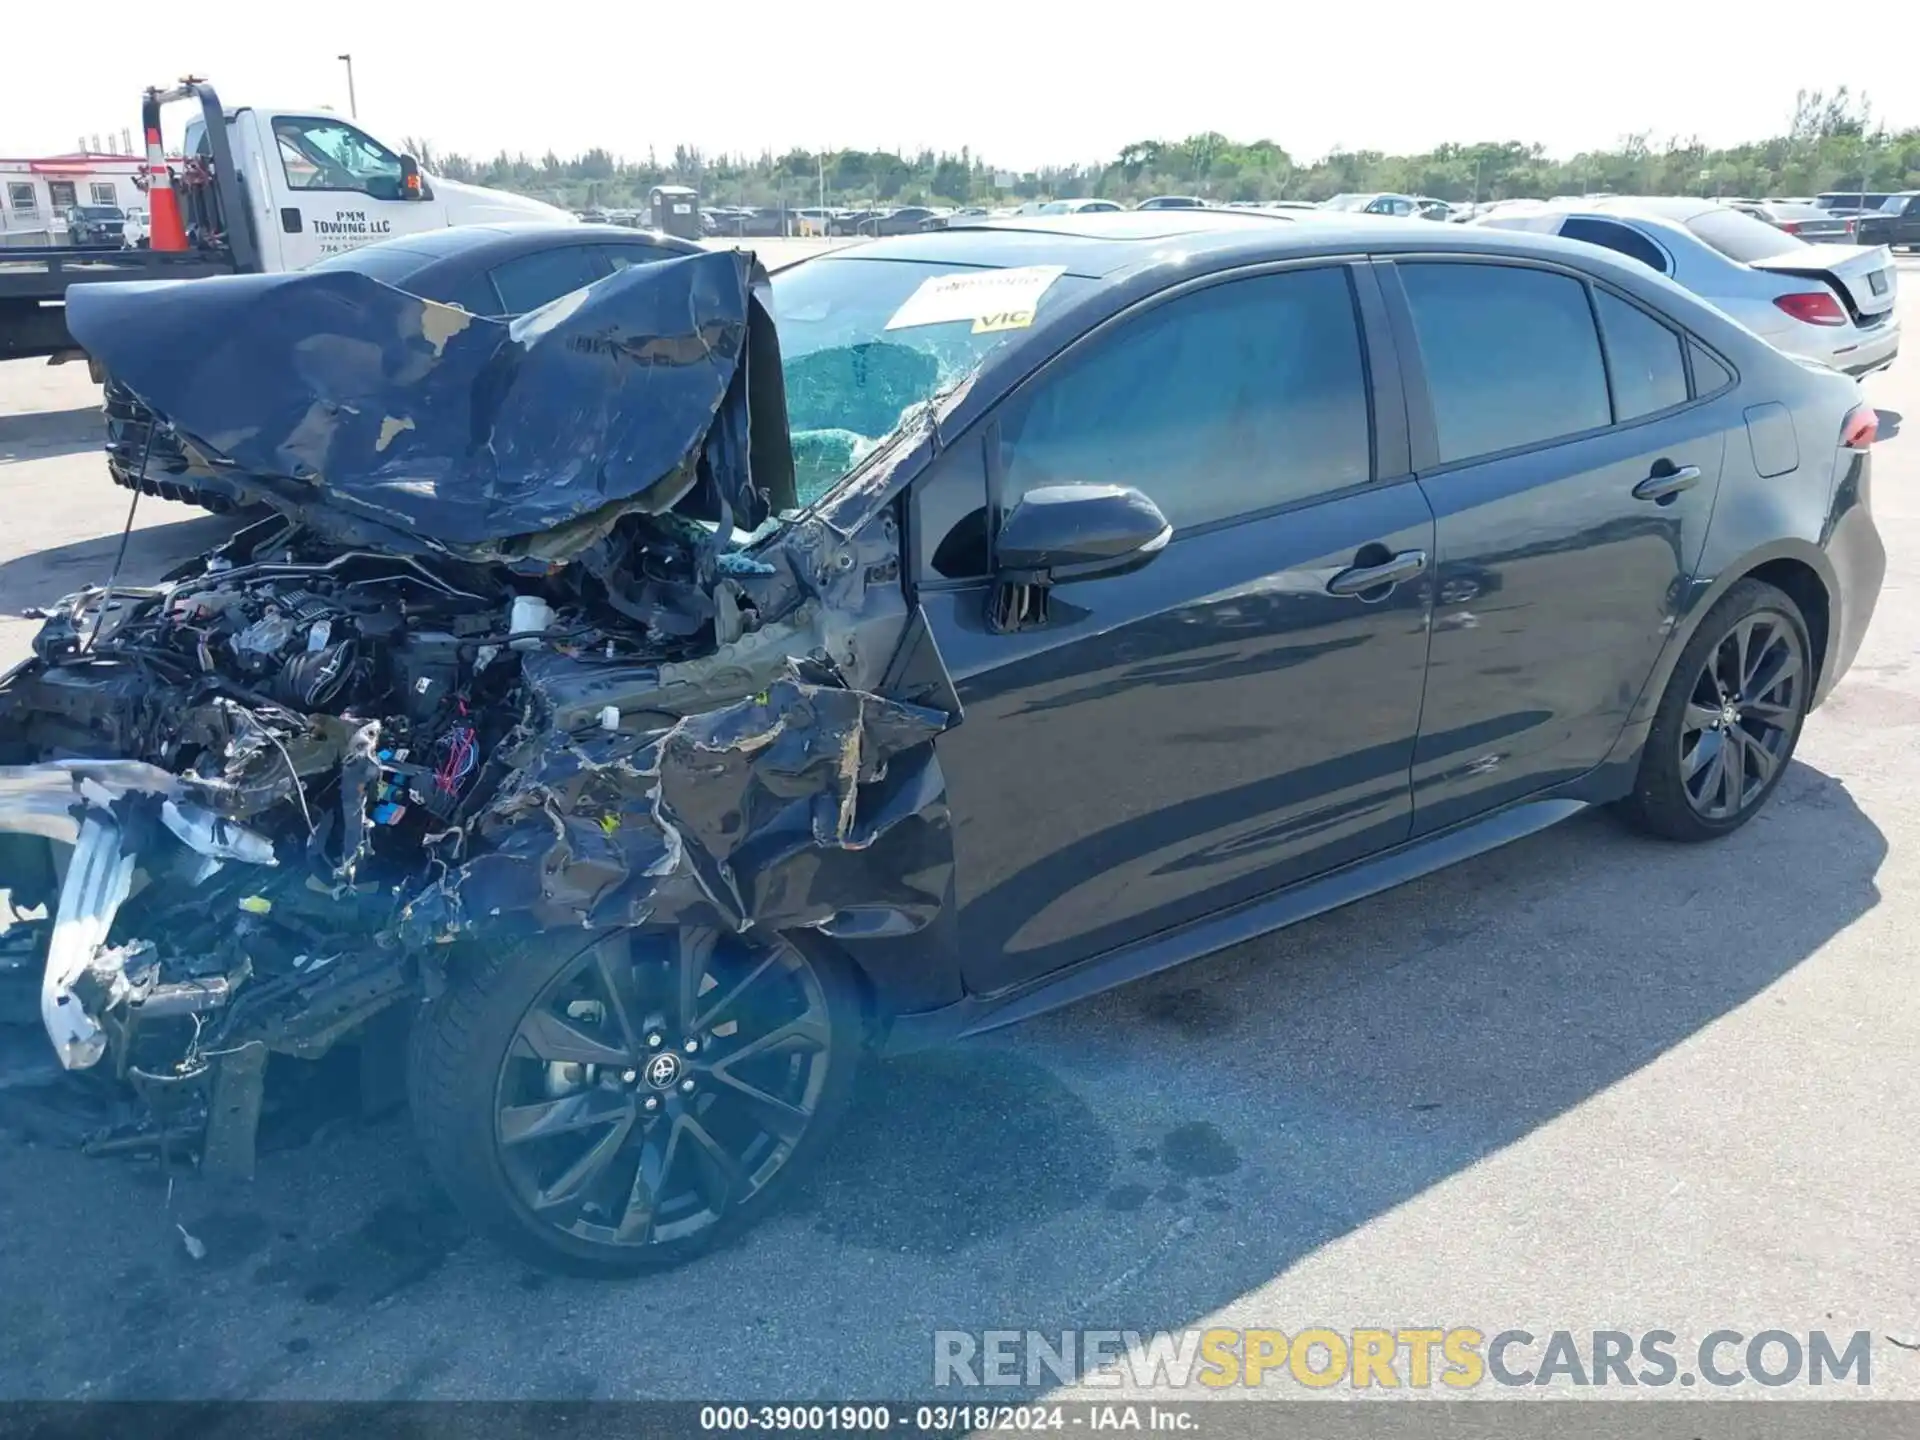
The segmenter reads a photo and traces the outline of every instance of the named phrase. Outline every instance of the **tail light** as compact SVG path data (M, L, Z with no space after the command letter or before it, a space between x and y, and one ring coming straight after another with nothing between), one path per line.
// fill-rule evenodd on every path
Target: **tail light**
M1847 315L1830 291L1798 292L1776 297L1773 303L1791 317L1804 323L1822 326L1840 326L1847 323Z
M1878 420L1877 410L1872 405L1862 404L1854 407L1848 414L1843 422L1841 433L1841 444L1844 449L1865 449L1871 446L1877 438Z
M1793 234L1797 234L1801 228L1802 222L1794 221L1779 222L1778 228L1786 233Z
M1849 219L1844 222L1846 233L1850 236L1856 235L1858 227L1857 220Z

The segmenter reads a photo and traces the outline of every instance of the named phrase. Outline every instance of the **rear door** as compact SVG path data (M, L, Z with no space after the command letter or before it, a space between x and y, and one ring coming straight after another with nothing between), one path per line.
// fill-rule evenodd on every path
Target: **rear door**
M958 920L969 988L990 992L1121 946L1405 840L1411 819L1408 784L1426 657L1433 516L1406 463L1403 399L1382 319L1377 349L1363 345L1356 294L1382 314L1368 270L1326 262L1207 283L1137 309L1084 340L996 407L916 494L920 593L968 719L938 742L955 820ZM1074 482L1127 483L1153 497L1176 528L1174 541L1144 570L1052 589L1044 620L1010 634L988 633L985 551L979 544L986 465L1002 509L1036 486ZM1358 586L1356 572L1391 565L1396 579Z
M1408 389L1414 463L1436 515L1437 594L1425 704L1412 774L1415 834L1439 829L1590 769L1608 754L1650 673L1702 548L1721 469L1724 438L1714 419L1693 403L1686 348L1678 331L1631 299L1551 267L1466 258L1382 263L1383 289L1402 327L1401 352L1418 358Z

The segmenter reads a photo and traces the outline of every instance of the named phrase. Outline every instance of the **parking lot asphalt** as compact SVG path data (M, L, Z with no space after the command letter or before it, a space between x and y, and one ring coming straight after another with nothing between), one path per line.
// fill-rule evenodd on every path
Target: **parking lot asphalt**
M871 1068L845 1130L804 1195L734 1248L664 1276L611 1284L534 1274L470 1235L426 1178L403 1114L367 1121L320 1102L274 1119L257 1181L226 1189L73 1150L65 1114L81 1111L36 1033L0 1037L0 1397L628 1397L805 1399L928 1394L935 1330L1362 1325L1593 1330L1873 1332L1873 1396L1920 1397L1920 1146L1920 986L1920 436L1920 260L1900 260L1910 357L1863 387L1882 412L1873 501L1891 558L1877 617L1852 673L1808 726L1795 764L1767 813L1724 844L1680 849L1635 838L1597 813L1370 901L992 1038ZM107 574L128 504L99 457L98 394L81 367L0 363L0 662L26 653L31 606ZM124 574L145 577L223 534L224 522L149 499L140 504Z

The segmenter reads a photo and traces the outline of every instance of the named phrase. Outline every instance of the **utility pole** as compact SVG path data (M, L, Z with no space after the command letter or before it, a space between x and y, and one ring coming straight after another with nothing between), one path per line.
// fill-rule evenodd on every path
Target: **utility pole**
M345 64L347 81L349 89L350 111L351 117L357 120L357 98L355 94L352 59L351 53L342 53L336 58Z

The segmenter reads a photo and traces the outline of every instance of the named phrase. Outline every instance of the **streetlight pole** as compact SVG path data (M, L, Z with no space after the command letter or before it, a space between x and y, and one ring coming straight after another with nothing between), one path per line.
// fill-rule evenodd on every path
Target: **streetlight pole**
M349 90L350 109L351 117L357 120L357 99L355 93L353 73L352 56L348 53L344 53L337 56L338 60L344 62Z

